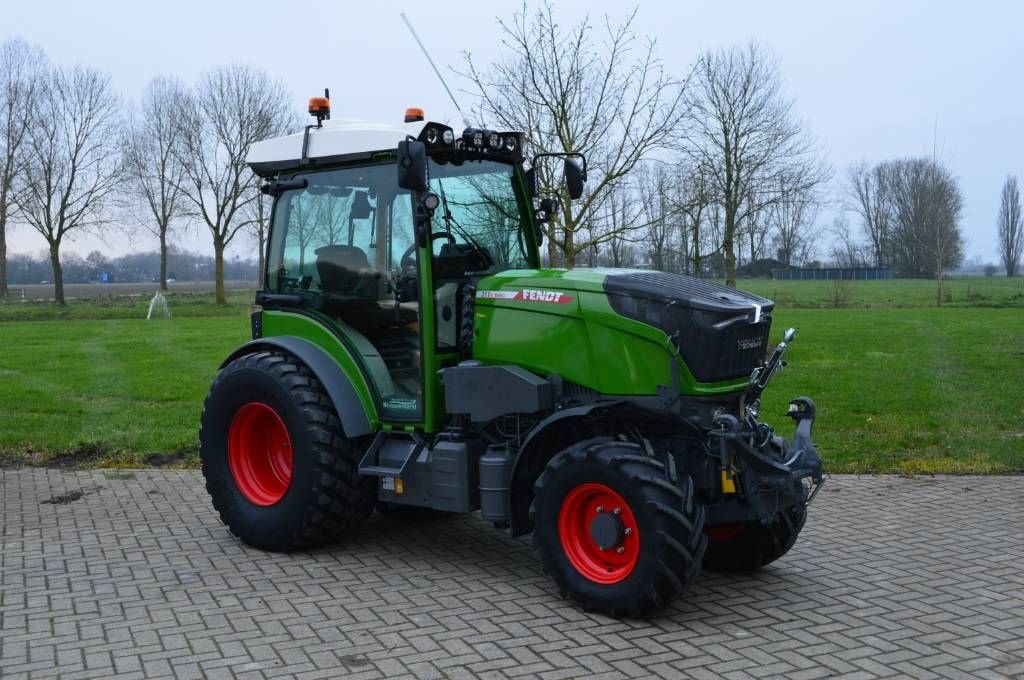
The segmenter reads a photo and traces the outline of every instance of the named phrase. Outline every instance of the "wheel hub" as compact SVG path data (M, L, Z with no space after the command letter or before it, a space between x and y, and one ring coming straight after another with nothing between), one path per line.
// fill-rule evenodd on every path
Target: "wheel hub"
M596 514L590 522L590 536L600 550L606 550L618 547L623 540L625 527L619 516L607 511L603 511Z

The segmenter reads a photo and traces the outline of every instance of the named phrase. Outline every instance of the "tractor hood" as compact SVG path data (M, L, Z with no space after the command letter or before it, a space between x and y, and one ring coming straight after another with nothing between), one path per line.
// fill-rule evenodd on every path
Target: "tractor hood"
M774 302L759 296L710 281L687 276L662 272L630 269L593 268L589 269L544 269L510 270L485 278L478 283L477 300L567 305L564 312L569 313L577 299L574 292L605 293L619 313L634 319L641 308L661 308L669 305L734 317L746 315L752 324L759 322L762 316L772 311Z
M562 317L561 329L571 319L586 323L584 333L590 336L592 347L594 334L620 334L645 335L654 327L674 342L694 379L702 383L716 383L746 378L763 359L766 352L774 303L770 300L713 282L676 274L632 269L508 270L479 280L475 294L477 307L483 318L506 322L506 338L529 333L533 342L546 340L542 318ZM551 341L560 345L569 340L569 334L559 338L552 332ZM609 352L602 352L602 359L607 360ZM637 323L645 325L648 331L637 327Z
M604 293L603 283L609 272L618 270L584 269L563 270L559 269L527 269L523 270L509 270L483 279L478 283L476 297L478 303L502 305L524 303L547 306L540 311L569 315L574 315L579 309L579 292Z

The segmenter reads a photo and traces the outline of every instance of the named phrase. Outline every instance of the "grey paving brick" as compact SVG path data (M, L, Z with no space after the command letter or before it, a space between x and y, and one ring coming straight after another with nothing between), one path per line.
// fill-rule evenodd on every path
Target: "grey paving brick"
M339 545L288 555L265 554L233 540L211 510L200 476L194 471L138 471L133 479L108 478L103 472L0 471L0 677L5 678L305 678L547 678L917 678L1016 677L1024 671L1024 477L955 478L834 477L816 500L803 536L788 556L757 574L729 577L707 572L668 610L646 621L619 621L584 612L559 598L526 540L513 540L472 516L373 517L361 531ZM93 492L68 505L39 504L54 495L87 487Z

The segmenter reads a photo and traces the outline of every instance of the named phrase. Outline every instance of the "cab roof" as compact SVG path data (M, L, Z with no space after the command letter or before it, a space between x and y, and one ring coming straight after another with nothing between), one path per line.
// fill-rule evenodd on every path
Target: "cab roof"
M367 160L382 152L394 152L398 143L410 135L416 137L425 125L421 122L399 124L374 122L356 119L325 120L322 127L309 128L309 141L306 155L311 166L350 161ZM306 166L301 163L305 131L265 140L253 144L245 161L258 176L267 177L286 170L297 170Z

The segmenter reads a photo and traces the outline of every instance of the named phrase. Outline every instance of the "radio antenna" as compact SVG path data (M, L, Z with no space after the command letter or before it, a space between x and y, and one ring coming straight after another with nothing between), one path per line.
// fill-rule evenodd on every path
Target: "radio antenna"
M404 12L403 11L400 15L405 24L431 66L463 120L464 125L468 128L471 124L459 106L457 101L431 57Z

